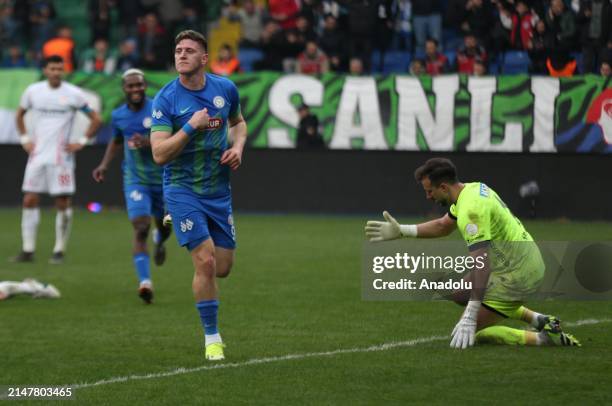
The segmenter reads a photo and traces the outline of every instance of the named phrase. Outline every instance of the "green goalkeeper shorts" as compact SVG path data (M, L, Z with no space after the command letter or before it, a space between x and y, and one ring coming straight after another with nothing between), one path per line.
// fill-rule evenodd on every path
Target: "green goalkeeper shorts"
M516 269L511 272L491 272L485 293L484 302L490 301L505 302L523 302L539 288L544 278L545 267L544 262L538 251L538 255L534 255L524 261L519 269Z

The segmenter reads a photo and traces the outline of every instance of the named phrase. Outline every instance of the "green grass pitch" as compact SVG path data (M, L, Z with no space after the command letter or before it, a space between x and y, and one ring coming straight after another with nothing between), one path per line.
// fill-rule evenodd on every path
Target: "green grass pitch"
M604 322L567 328L583 342L584 348L538 348L481 346L465 351L451 350L448 339L428 339L433 336L448 336L460 315L460 308L451 303L391 302L365 302L361 300L361 251L365 218L237 214L238 247L233 274L221 282L220 330L226 342L227 368L188 370L209 365L204 359L201 325L191 295L192 264L186 251L178 247L173 236L168 244L168 261L164 266L151 268L157 296L153 305L145 306L136 295L137 282L131 261L131 227L123 211L94 214L77 210L66 263L58 267L46 264L54 239L54 212L45 209L39 231L37 261L33 264L10 264L5 260L20 249L20 209L1 209L0 280L20 280L28 276L57 285L64 297L56 301L17 297L0 303L0 385L60 385L86 383L135 375L161 374L185 367L186 373L109 383L75 390L77 404L181 405L192 404L432 404L525 403L598 404L612 403L612 362L612 302L546 302L531 306L538 311L554 313L567 322L596 318ZM612 239L610 223L545 222L539 221L525 224L537 239ZM368 347L419 339L424 342L376 351L310 354ZM298 354L297 358L264 359ZM247 361L265 359L260 363Z

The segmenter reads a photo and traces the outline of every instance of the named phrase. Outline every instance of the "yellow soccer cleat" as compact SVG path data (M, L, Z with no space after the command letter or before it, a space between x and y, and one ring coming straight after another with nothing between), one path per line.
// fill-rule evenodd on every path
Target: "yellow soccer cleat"
M205 356L207 360L213 361L217 361L224 360L225 358L224 353L224 349L225 345L222 343L214 343L206 346L205 351Z

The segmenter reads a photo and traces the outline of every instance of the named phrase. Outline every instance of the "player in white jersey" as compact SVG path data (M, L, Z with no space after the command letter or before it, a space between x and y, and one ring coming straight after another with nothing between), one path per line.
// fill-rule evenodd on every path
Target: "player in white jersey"
M32 84L23 93L16 116L16 122L21 144L29 156L25 172L22 189L24 193L22 219L22 252L11 260L15 262L32 262L35 249L37 229L40 220L39 193L47 193L54 197L57 210L56 221L56 242L50 262L56 264L63 262L64 254L72 220L71 197L75 191L75 180L74 176L75 162L74 153L83 148L89 139L93 138L101 123L99 116L87 104L83 91L76 86L62 81L64 70L64 62L60 56L50 56L43 62L43 70L46 80ZM90 124L85 134L73 143L68 139L77 110L84 112L90 119ZM26 128L24 118L27 111L31 111L33 115L32 125Z
M48 284L44 284L34 279L25 279L21 282L13 281L0 281L0 301L4 300L17 295L29 295L35 298L60 298L61 296L60 292L55 286Z

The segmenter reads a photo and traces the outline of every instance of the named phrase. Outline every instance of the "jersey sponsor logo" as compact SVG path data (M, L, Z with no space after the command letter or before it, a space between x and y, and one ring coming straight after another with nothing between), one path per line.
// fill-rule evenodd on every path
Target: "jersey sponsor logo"
M484 197L488 197L489 195L489 189L486 184L482 183L480 185L480 195Z
M184 232L188 231L192 230L194 223L190 219L186 219L186 220L180 222L180 226L181 232L186 233Z
M153 110L152 115L153 118L160 119L163 115L163 113L159 110Z
M221 118L210 118L208 124L207 129L217 129L222 127L223 121Z
M189 111L189 110L191 106L189 106L183 109L180 109L179 113L182 115L183 114L184 114Z
M466 232L467 235L472 236L476 235L478 232L478 227L477 225L472 223L468 223L465 228Z
M145 117L142 122L143 127L148 129L150 128L152 124L152 120L151 117Z
M213 104L218 108L223 108L225 105L225 101L223 97L219 96L215 96L213 100Z
M143 198L143 194L136 190L134 190L130 193L129 197L134 201L141 201Z

